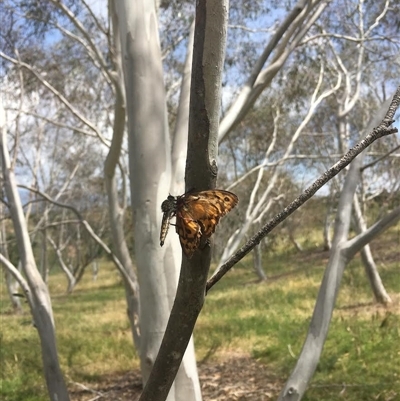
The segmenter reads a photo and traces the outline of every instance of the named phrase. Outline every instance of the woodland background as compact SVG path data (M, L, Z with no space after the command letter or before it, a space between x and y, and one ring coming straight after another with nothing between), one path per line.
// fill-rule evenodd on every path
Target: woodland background
M141 392L141 381L158 382L155 360L174 300L181 264L181 250L172 226L165 247L159 248L160 206L168 194L183 194L191 181L199 190L215 183L211 160L218 161L217 187L234 191L240 198L239 206L221 222L213 239L211 274L266 223L382 121L400 81L400 8L396 1L234 1L228 2L198 2L195 21L195 2L11 1L1 2L1 205L0 260L5 271L1 284L1 394L5 400L80 399L132 399ZM168 400L229 399L288 399L290 388L305 399L394 400L399 396L399 300L400 138L397 132L374 141L347 169L332 179L305 205L271 233L209 292L195 330L196 353L191 339ZM195 132L209 134L207 160L196 159ZM210 112L207 128L199 110Z

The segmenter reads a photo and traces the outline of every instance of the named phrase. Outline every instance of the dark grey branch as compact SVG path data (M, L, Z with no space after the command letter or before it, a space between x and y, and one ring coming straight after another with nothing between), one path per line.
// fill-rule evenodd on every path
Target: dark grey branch
M239 261L251 251L254 247L258 245L263 238L308 200L324 185L354 160L354 158L379 138L393 134L398 132L397 128L391 127L393 121L393 117L400 104L400 87L398 87L383 121L368 135L351 149L335 164L323 174L297 198L271 220L263 226L261 230L256 234L221 266L208 281L206 288L207 292Z

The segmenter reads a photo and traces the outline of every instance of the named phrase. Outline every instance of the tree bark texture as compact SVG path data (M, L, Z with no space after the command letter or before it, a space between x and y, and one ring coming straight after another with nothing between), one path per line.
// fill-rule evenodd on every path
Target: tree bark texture
M148 381L159 349L175 293L177 280L177 264L165 262L164 256L167 249L159 247L159 233L161 222L161 204L169 192L171 179L171 147L168 129L166 104L161 55L158 38L158 22L154 3L142 0L134 2L114 2L120 29L121 46L124 63L124 71L127 105L129 161L135 240L135 253L140 291L141 316L140 321L141 344L140 351L141 366L144 382ZM182 364L185 370L178 376L174 386L164 395L170 400L197 400L201 398L193 347L190 347L185 357L187 363ZM158 392L157 385L153 390Z
M193 189L197 191L208 189L215 187L217 172L217 153L218 149L217 138L219 118L221 81L225 49L228 11L228 1L207 2L206 0L199 0L196 5L196 12L191 90L188 145L185 180L186 184L186 190ZM195 323L204 303L206 281L211 259L211 251L209 246L205 246L202 250L196 251L192 259L183 258L177 292L165 335L153 369L140 399L142 401L147 400L156 401L165 399L172 384L188 343L191 337Z

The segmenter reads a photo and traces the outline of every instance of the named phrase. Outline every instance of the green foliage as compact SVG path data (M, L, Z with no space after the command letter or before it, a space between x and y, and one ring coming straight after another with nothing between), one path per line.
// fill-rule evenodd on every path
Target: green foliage
M264 267L269 279L264 283L256 283L250 258L243 261L210 291L195 330L195 344L199 360L218 359L228 354L249 354L263 363L277 377L285 379L294 367L306 334L328 254L317 250L296 253L291 247L278 241L275 245L276 251L264 253ZM340 399L352 401L367 400L394 400L400 392L400 331L399 300L400 284L398 267L398 227L394 227L372 243L384 284L393 297L394 304L388 308L375 304L358 256L346 269L329 333L318 368L304 399L310 401ZM111 264L105 262L101 264L97 282L89 274L85 275L72 295L61 294L65 287L65 280L61 273L53 273L49 278L56 324L58 348L63 371L68 383L77 382L99 383L107 375L139 368L139 362L132 345L132 338L125 311L125 299L120 277ZM16 316L9 313L9 305L3 281L0 296L1 325L0 368L1 381L0 398L5 401L39 401L47 398L43 376L39 340L27 307L24 315ZM306 238L318 238L310 228Z

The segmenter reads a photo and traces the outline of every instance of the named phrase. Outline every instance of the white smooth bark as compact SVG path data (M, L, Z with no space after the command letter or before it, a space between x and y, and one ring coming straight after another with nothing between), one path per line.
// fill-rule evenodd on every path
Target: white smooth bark
M361 258L365 268L366 273L368 278L376 300L377 301L383 304L388 304L392 302L390 297L385 288L381 279L370 248L369 243L361 249ZM367 228L361 209L359 201L356 194L353 201L354 215L358 234L365 232Z
M253 253L253 266L256 273L261 282L267 280L267 278L262 265L262 256L261 245L258 245L254 248Z
M168 132L166 103L160 50L158 38L158 23L154 2L143 0L134 2L124 1L114 2L120 31L121 48L124 62L124 70L127 104L131 196L134 222L135 242L135 254L140 288L141 318L140 322L141 340L140 358L143 378L146 382L154 363L165 330L177 283L177 263L164 263L165 249L159 246L159 232L161 221L161 203L169 192L171 180L171 146ZM178 378L169 394L169 400L201 400L193 347L186 352L189 362L182 365L185 370Z
M283 21L257 61L247 81L221 121L219 131L219 142L222 142L229 133L245 116L263 91L271 82L282 67L292 52L304 37L309 29L322 13L328 4L328 2L323 0L299 0ZM264 65L273 54L273 57L267 66L263 69Z
M14 172L11 168L9 153L7 147L7 142L5 112L0 98L0 155L4 180L5 193L8 201L10 215L12 220L16 236L18 250L23 270L25 274L29 288L30 293L27 297L31 310L32 315L40 338L42 353L43 368L50 399L53 401L69 401L68 391L60 369L56 344L55 329L50 297L47 288L38 271L34 257L21 201L17 187Z
M7 291L13 308L14 312L18 313L22 313L22 308L21 301L20 297L13 295L18 293L19 287L18 281L13 277L9 270L4 266L3 270L4 270ZM2 202L0 205L0 216L1 220L0 225L0 252L4 257L7 261L9 258L8 249L6 241L7 238L6 233L5 222L4 209L4 205ZM1 180L2 182L2 171L0 171ZM3 188L0 188L1 193L3 192ZM4 196L1 197L4 198Z
M400 210L387 216L368 230L348 241L352 209L352 203L356 189L360 181L360 172L364 155L359 155L351 164L343 186L338 206L336 217L332 247L329 261L324 274L309 328L302 350L296 364L277 401L284 401L301 400L318 364L328 332L334 306L345 267L359 250L390 225L395 224L400 217ZM367 129L368 133L383 119L390 102L385 102L374 119L370 123ZM400 97L400 87L394 100L398 107Z
M130 323L134 344L139 352L141 347L140 322L140 296L139 285L127 244L124 231L124 217L125 207L120 205L116 172L120 158L122 144L125 131L126 121L126 102L120 40L119 26L116 20L116 15L113 1L109 1L109 9L113 23L112 26L114 37L114 63L116 67L116 72L112 77L115 90L115 97L113 135L110 148L104 164L104 172L108 201L108 207L113 246L115 253L129 277L129 281L124 278L125 295L127 304L127 312ZM122 175L126 172L121 171ZM123 192L125 195L125 187Z
M359 182L359 170L361 166L361 158L357 157L353 162L347 175L339 203L331 254L321 285L307 336L300 355L295 367L284 387L277 401L300 400L305 392L306 388L314 373L320 358L327 335L335 301L344 269L349 260L343 251L350 227L351 213L351 206L355 191Z
M196 10L190 109L188 145L185 180L186 189L194 188L198 190L213 188L216 182L217 170L216 158L218 149L217 138L219 118L221 82L226 39L227 20L229 8L229 2L225 0L211 2L201 0L196 3ZM196 251L191 260L183 258L176 296L163 340L151 374L140 398L141 401L164 401L175 377L192 334L193 329L204 302L205 287L211 259L211 250L208 245Z
M61 250L50 236L48 236L47 239L49 241L55 252L59 263L62 270L66 276L68 281L67 293L71 293L75 287L76 283L76 280L70 269L67 266L64 261Z
M180 95L175 128L173 136L172 147L172 171L171 194L176 195L184 193L185 187L184 176L187 151L187 137L189 121L190 87L192 68L193 49L194 29L194 23L192 23L188 42L186 58L183 72Z

